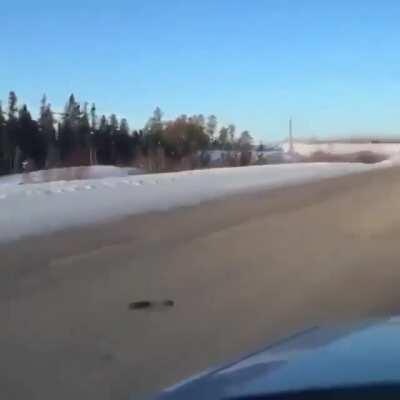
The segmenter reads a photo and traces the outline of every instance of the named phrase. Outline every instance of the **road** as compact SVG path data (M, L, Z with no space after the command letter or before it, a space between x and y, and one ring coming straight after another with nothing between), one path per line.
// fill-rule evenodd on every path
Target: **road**
M354 318L383 315L400 312L400 169L395 168L327 180L309 184L232 197L174 211L130 217L120 221L20 240L0 247L0 392L3 399L127 399L130 392L137 396L173 383L213 364L232 359L287 334L310 325L332 323ZM129 302L144 299L156 300L173 299L174 307L149 310L129 310Z

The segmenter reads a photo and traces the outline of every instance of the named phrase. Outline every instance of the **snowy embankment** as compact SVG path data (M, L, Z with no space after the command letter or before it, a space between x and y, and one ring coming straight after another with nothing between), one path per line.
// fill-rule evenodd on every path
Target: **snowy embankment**
M130 167L126 167L122 168L113 166L79 166L81 167L57 168L37 171L21 174L16 174L0 177L0 184L20 184L39 183L57 181L66 181L88 179L97 179L109 177L124 177L130 175L136 175L143 172L136 168Z
M400 143L375 143L367 142L363 143L339 142L328 141L326 142L316 143L296 142L293 143L293 148L294 152L303 156L310 156L314 153L321 152L338 155L352 154L360 152L369 152L386 155L390 157L400 153ZM284 142L281 147L287 152L290 147L289 142Z
M0 241L9 241L23 236L54 231L70 227L105 221L123 216L153 211L167 210L175 207L192 205L227 195L290 185L313 181L329 177L339 176L384 167L391 164L372 165L349 163L311 163L309 164L289 164L231 168L225 168L168 173L69 181L59 181L31 184L0 184Z

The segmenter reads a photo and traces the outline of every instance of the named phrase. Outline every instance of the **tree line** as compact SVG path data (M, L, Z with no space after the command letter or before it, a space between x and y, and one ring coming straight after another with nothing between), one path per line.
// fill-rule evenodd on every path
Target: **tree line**
M26 104L19 107L16 92L10 91L8 98L8 103L4 111L0 102L0 174L19 172L25 169L39 169L65 166L102 164L107 165L130 165L137 158L156 160L161 155L175 163L190 157L196 157L205 167L208 162L207 150L216 149L229 151L234 150L247 154L252 148L252 138L248 131L244 131L237 138L235 125L224 126L219 129L216 115L205 117L201 114L190 116L182 115L171 121L164 121L162 111L157 107L144 127L139 130L131 130L125 117L119 120L115 114L98 116L95 104L79 103L71 93L62 113L55 113L44 94L41 100L40 108L37 119L33 118ZM241 164L247 164L246 157L241 156Z

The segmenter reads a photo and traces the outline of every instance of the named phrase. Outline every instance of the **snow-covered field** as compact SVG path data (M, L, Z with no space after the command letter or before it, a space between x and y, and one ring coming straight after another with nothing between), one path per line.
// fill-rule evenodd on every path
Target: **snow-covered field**
M368 151L389 156L400 154L400 143L359 143L337 142L315 143L294 142L293 147L295 152L303 156L309 156L318 151L337 155L350 154L366 151ZM289 143L287 142L282 144L284 151L289 151Z
M391 161L373 165L349 163L284 164L234 168L224 168L167 173L68 181L59 181L31 184L0 184L0 241L9 241L26 235L37 234L102 221L134 214L170 209L175 207L191 205L228 195L270 188L290 185L390 166Z

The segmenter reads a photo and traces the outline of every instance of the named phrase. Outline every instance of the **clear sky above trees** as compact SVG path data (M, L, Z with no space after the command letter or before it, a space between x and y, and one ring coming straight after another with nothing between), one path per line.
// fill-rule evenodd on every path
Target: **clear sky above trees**
M140 127L158 104L169 119L183 113L217 114L221 123L235 122L239 130L249 129L257 139L276 139L287 135L287 122L290 115L294 118L295 133L299 135L320 134L373 133L392 134L400 132L398 117L400 84L398 78L400 30L400 2L393 0L341 0L331 1L309 0L196 0L110 1L94 0L59 2L49 0L33 1L28 0L17 3L7 2L1 6L0 21L2 60L0 67L0 93L5 94L14 89L28 104L30 109L37 109L42 93L46 92L54 110L61 110L68 95L73 92L79 97L99 104L98 114L114 112L126 117L131 127Z

